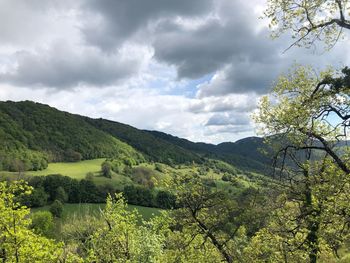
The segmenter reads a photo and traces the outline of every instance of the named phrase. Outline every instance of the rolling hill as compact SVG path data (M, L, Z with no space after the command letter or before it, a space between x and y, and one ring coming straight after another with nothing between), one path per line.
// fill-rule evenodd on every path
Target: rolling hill
M259 149L264 147L262 138L254 137L246 138L233 143L229 142L218 144L196 143L161 132L141 130L125 124L103 119L94 119L61 111L46 105L29 101L15 102L0 102L0 170L13 170L18 169L16 160L25 161L25 170L39 170L45 168L46 162L67 161L73 161L98 158L112 158L131 159L135 162L151 161L169 164L202 163L206 158L219 159L229 163L240 169L264 172L270 160L260 153Z

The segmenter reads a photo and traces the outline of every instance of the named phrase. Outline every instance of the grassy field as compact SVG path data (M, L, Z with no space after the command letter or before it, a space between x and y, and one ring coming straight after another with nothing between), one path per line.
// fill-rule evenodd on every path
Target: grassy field
M64 204L63 216L62 217L63 221L68 221L73 217L81 217L86 215L99 216L99 211L104 208L105 204L92 204L85 203L81 204ZM140 215L141 215L144 220L148 220L154 216L155 216L159 215L161 210L157 208L146 207L133 205L128 205L127 209L131 211L132 210L136 209ZM49 210L49 206L43 206L45 207L36 208L32 209L33 212L45 210Z
M252 173L251 172L249 177L240 171L236 176L238 184L235 186L231 183L222 181L221 178L225 173L210 168L206 168L200 165L179 165L175 167L172 167L165 164L144 163L137 165L140 166L146 167L154 171L155 186L159 189L167 189L169 182L175 175L194 174L198 174L203 178L209 180L213 180L218 188L224 190L231 192L236 192L248 187L256 187L269 180L264 176ZM124 186L134 184L130 177L125 175L112 172L112 178L108 178L101 176L101 164L105 161L104 157L99 159L87 160L79 162L69 163L65 162L57 163L50 163L47 169L40 171L31 171L25 172L25 175L34 176L43 176L51 174L59 174L80 180L85 178L87 173L91 172L94 175L93 180L97 185L108 185L119 191L123 191ZM0 172L0 180L3 180L7 178L18 179L18 173L4 172ZM156 169L158 165L161 169Z
M84 179L87 173L90 172L94 173L96 175L100 172L101 168L101 164L103 163L105 159L101 158L102 159L84 160L86 161L76 162L72 162L68 163L64 162L56 163L49 163L47 169L40 171L35 171L27 172L28 175L32 175L36 176L40 175L59 174L71 177L77 179Z

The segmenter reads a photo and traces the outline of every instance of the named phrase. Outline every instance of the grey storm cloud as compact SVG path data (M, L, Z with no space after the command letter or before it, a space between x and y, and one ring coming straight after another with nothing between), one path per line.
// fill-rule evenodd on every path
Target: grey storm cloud
M214 73L227 67L231 70L226 72L225 81L221 84L226 86L216 90L218 95L251 91L261 93L265 92L269 83L275 76L280 63L279 58L281 48L278 43L270 40L266 29L256 32L255 27L257 22L257 18L251 15L251 12L246 5L239 1L233 1L227 6L221 8L225 10L229 8L233 13L235 9L241 12L235 12L234 15L223 12L219 13L219 18L208 19L207 24L195 29L184 29L179 25L177 31L174 27L172 31L163 31L157 35L154 42L155 52L155 56L158 60L176 66L179 78L198 78L206 74Z
M15 61L16 67L8 72L0 73L0 81L22 86L30 86L49 87L61 89L68 88L73 88L81 84L100 86L106 86L114 83L129 76L137 70L138 65L138 61L130 59L123 59L117 54L107 56L96 49L92 48L82 51L76 52L73 48L58 42L56 45L47 50L42 50L38 52L29 52L25 51L16 53L12 56L12 60Z
M196 28L186 28L180 25L167 27L167 29L160 30L154 37L155 59L176 67L179 79L186 78L195 79L208 74L217 74L218 78L214 79L207 84L201 85L198 96L203 97L254 92L259 94L263 94L269 91L272 84L279 74L284 73L295 63L305 63L318 67L322 67L344 60L344 46L335 48L325 56L319 56L322 51L294 48L284 52L293 40L286 35L274 41L270 38L268 29L265 27L257 28L262 21L252 12L255 2L235 0L233 1L221 1L216 12L217 16L210 18L202 25Z
M179 16L186 17L199 16L211 11L213 7L213 0L141 0L87 0L83 5L83 9L88 18L82 26L82 31L87 42L94 44L104 49L109 50L114 48L141 29L145 29L148 24L162 18L175 17Z
M24 47L9 59L16 61L16 67L12 67L10 71L4 71L1 62L7 59L0 57L0 81L25 86L38 86L64 88L70 88L82 84L101 86L110 85L137 74L141 60L121 58L119 50L125 46L136 44L148 48L155 54L152 59L165 65L170 65L176 69L178 79L198 79L204 76L211 75L216 76L208 82L200 85L197 94L198 98L225 96L229 94L266 93L270 87L273 80L296 60L312 61L312 52L299 49L282 54L283 50L288 47L291 39L282 38L276 41L271 40L267 29L263 27L254 12L255 5L263 2L258 0L247 1L243 0L176 0L89 0L75 1L35 0L33 5L26 4L25 0L14 0L13 4L28 23L14 15L14 9L4 1L0 2L0 27L2 43L10 44L17 41L21 43L30 36L38 35L39 43L42 29L49 35L42 25L48 21L54 25L58 22L50 15L61 15L76 19L73 25L69 25L77 35L73 37L67 35L63 41L72 41L76 46L63 45L63 47L52 46L55 41L49 40L43 43L45 47L43 51L35 51L37 47ZM315 55L317 65L324 65L343 59L344 47L322 58L323 62ZM229 105L212 105L203 111L226 111ZM143 56L135 51L128 52L136 52L129 57L138 58ZM196 111L196 106L192 106L192 112Z
M284 46L269 39L267 29L261 30L256 30L256 25L259 21L252 9L254 2L248 3L241 0L229 1L225 0L221 1L199 0L190 1L154 0L143 1L131 0L127 1L97 0L89 0L83 6L88 18L81 28L86 42L108 52L117 47L137 33L143 36L145 42L154 48L154 58L163 63L175 66L178 78L197 79L209 74L213 74L229 66L231 70L225 70L225 80L221 82L219 87L211 86L200 92L201 96L221 95L251 91L259 93L265 93L273 79L277 76L280 68L284 68L279 59ZM200 24L194 27L187 27L177 21L177 17L202 20ZM147 25L157 22L156 26L151 29Z
M198 93L198 97L219 96L226 95L232 93L240 93L238 94L253 92L260 94L266 93L271 86L273 82L281 72L284 72L288 68L287 64L279 63L265 64L261 62L238 61L233 65L231 64L225 67L218 73L217 78L213 79L210 83L204 83Z

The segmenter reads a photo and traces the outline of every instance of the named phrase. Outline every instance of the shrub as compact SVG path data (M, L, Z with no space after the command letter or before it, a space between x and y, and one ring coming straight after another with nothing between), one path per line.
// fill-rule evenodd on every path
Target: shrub
M231 180L231 176L230 175L225 173L222 177L222 180L226 182Z
M35 188L30 195L24 197L22 201L24 205L28 206L29 207L39 207L44 206L48 203L47 202L49 196L42 187L38 187L40 188Z
M85 177L86 180L89 181L93 181L94 176L92 172L88 172Z
M51 204L50 209L50 211L54 217L60 218L62 217L63 209L63 205L61 201L57 200L56 200Z
M160 208L167 209L171 209L175 207L176 201L176 197L172 194L170 192L164 191L160 191L157 193L156 200L156 206Z
M112 170L111 163L106 161L102 163L101 170L103 176L109 178L113 177L112 176Z
M38 212L32 213L31 216L32 221L31 226L32 230L33 228L36 233L43 235L47 237L52 237L54 232L54 226L53 217L50 211L38 211Z
M137 168L133 168L131 178L135 183L142 185L149 188L153 188L154 186L154 172L153 170L146 167L135 167Z
M68 196L66 192L62 186L59 186L56 190L56 199L63 203L67 202L68 198Z

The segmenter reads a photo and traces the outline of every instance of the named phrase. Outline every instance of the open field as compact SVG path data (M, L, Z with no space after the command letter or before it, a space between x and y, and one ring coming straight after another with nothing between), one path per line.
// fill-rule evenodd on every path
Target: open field
M88 215L99 216L99 211L105 207L104 203L98 204L82 203L80 204L64 204L63 217L63 221L68 221L73 217L80 217ZM155 216L159 215L161 210L157 208L147 207L132 205L128 205L127 208L128 210L132 210L136 209L140 215L141 215L144 220L148 220L154 216ZM49 210L49 206L43 206L45 207L35 208L31 210L34 212L36 211Z
M198 174L203 178L209 180L213 180L218 188L236 192L238 188L243 189L249 187L253 187L257 186L264 181L268 181L266 177L254 173L250 173L250 179L240 171L235 176L238 184L234 186L232 183L222 181L221 179L225 172L217 171L211 168L200 166L202 165L180 165L173 167L165 164L153 163L143 163L136 166L140 166L148 168L154 171L153 174L158 189L167 189L169 182L175 175L194 174ZM101 164L105 161L104 157L99 159L87 160L76 162L68 162L50 163L47 169L39 171L28 171L23 174L26 176L43 176L51 174L59 174L79 180L84 179L87 173L91 172L93 175L93 181L98 185L108 185L118 190L122 191L125 185L129 185L134 184L130 177L123 174L112 172L112 178L103 177L100 172L101 170ZM0 178L7 178L18 179L18 173L1 171L0 174Z
M31 171L26 173L29 175L34 175L34 176L54 174L59 174L71 177L77 179L84 179L87 173L91 172L97 175L100 171L101 169L101 164L105 161L104 157L99 159L88 160L77 162L68 162L50 163L48 164L48 168L44 170L38 171Z

